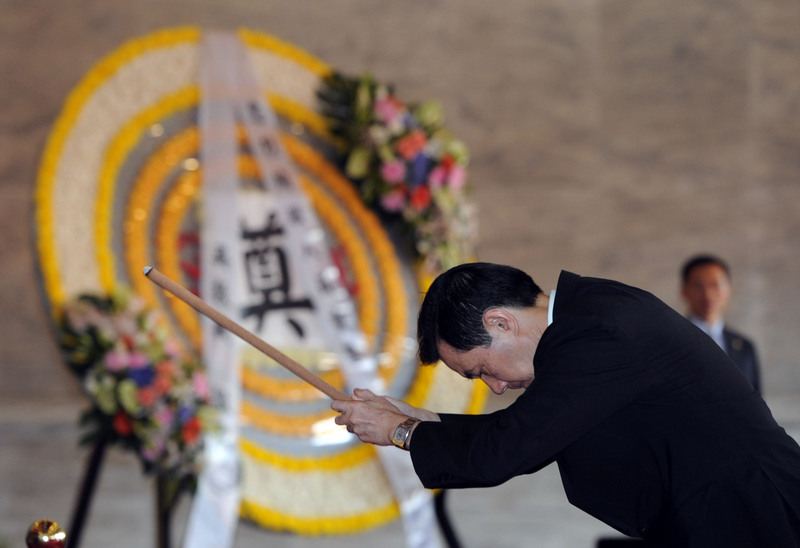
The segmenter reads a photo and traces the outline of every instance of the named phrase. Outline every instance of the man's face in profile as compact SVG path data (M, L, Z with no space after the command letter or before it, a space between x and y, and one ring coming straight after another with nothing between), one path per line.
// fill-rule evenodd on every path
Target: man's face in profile
M715 323L721 320L729 301L731 293L731 286L730 281L724 269L717 264L707 264L693 268L682 288L682 295L688 306L690 314L708 323Z

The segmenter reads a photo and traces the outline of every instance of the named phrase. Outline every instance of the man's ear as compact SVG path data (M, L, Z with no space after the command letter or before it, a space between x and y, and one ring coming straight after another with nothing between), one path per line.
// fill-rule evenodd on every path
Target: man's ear
M493 307L484 311L483 318L484 328L490 333L501 333L513 331L517 324L516 318L507 308L501 307Z

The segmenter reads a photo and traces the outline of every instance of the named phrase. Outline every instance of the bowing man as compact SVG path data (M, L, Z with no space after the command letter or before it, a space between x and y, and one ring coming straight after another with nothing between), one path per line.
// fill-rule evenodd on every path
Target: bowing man
M426 488L492 487L519 475L533 473L556 461L569 502L629 536L646 539L650 545L708 548L800 546L800 448L775 421L761 397L732 366L721 348L677 312L648 292L618 282L561 272L555 290L546 295L527 274L513 267L484 263L458 265L439 276L426 294L418 319L419 352L422 363L440 362L466 378L484 381L497 395L513 388L523 391L509 407L487 415L439 414L363 390L354 390L354 400L331 402L340 415L335 419L363 441L379 445L394 444L409 451L416 472Z

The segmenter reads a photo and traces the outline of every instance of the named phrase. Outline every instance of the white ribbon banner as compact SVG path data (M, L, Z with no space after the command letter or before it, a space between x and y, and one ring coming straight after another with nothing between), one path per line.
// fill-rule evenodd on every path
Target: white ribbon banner
M317 325L312 331L321 335L326 346L335 352L349 387L367 387L380 394L385 390L375 358L359 325L356 307L347 289L343 286L339 269L333 264L324 232L308 199L298 185L295 170L281 142L278 119L264 99L250 67L246 49L233 33L211 33L205 38L201 52L203 96L201 108L204 197L202 285L203 295L233 318L255 324L254 332L265 331L266 316L283 315L287 323L304 338L306 331L288 312L306 311ZM204 324L204 356L212 389L222 407L222 431L208 440L207 463L189 522L186 544L187 548L232 546L239 495L236 450L238 434L240 348L212 325ZM393 448L379 448L378 454L402 511L407 544L410 548L434 548L439 546L431 497L418 480L408 454ZM236 122L244 123L251 153L260 169L261 180L242 185L238 178Z
M295 266L304 290L310 295L317 312L315 318L320 322L328 347L336 351L348 386L369 388L380 395L386 389L378 373L375 355L370 354L366 338L360 329L356 307L349 293L342 283L339 270L332 262L323 231L308 199L299 187L294 169L280 141L277 117L263 98L249 64L246 50L239 46L239 79L248 102L240 107L250 146L268 188L272 193L273 213L276 219L281 219L290 263ZM381 447L377 452L401 508L407 545L411 548L434 548L439 546L431 495L422 485L415 473L409 454L392 447Z
M229 61L236 58L237 49L229 40L212 34L206 37L201 46L200 74L202 98L199 113L201 136L201 158L203 166L201 256L201 296L234 320L240 320L243 301L244 272L240 260L239 228L241 209L238 187L238 148L235 113L232 107L239 101L236 67ZM239 423L241 393L239 372L242 344L239 339L203 316L201 320L203 336L203 360L206 366L213 403L218 413L219 431L205 436L204 464L187 526L184 545L189 548L213 548L232 546L238 521L240 496Z

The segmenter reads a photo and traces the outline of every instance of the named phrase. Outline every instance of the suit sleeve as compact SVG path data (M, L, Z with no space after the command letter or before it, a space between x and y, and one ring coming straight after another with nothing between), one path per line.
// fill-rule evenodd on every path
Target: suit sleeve
M480 419L475 418L421 423L415 430L411 445L411 455L416 472L426 487L481 487L497 485L517 475L535 472L555 459L558 453L590 429L632 401L656 382L659 374L642 363L634 344L628 338L612 329L590 325L549 337L545 342L546 333L535 358L536 378L522 396L509 407Z
M476 424L493 420L495 413L487 414L460 414L438 413L441 422L448 423Z

